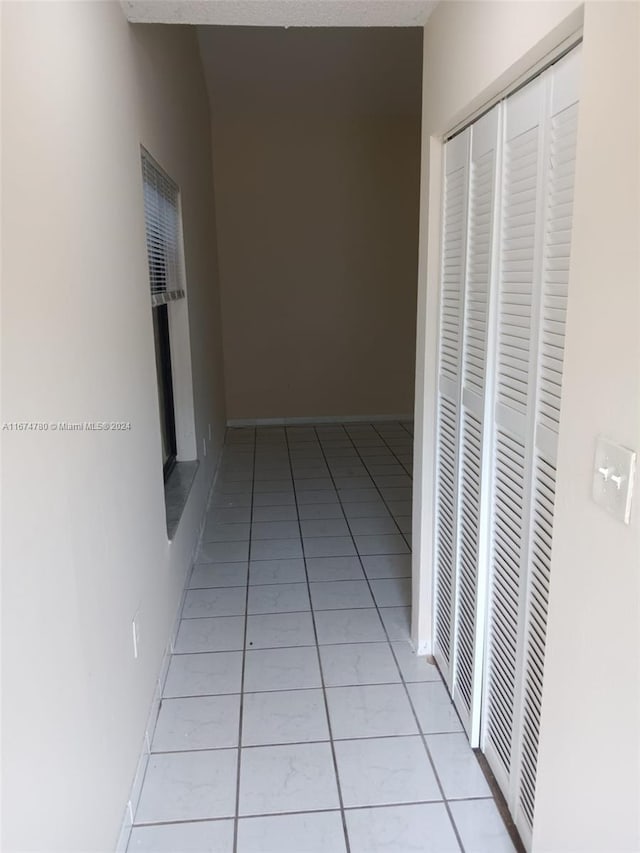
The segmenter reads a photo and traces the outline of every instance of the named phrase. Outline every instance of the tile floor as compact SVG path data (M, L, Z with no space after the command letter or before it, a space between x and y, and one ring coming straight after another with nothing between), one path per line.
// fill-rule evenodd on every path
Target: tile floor
M409 644L412 440L410 423L230 430L196 563L191 574L128 850L152 853L404 853L408 851L506 853L514 849L436 669L414 655Z

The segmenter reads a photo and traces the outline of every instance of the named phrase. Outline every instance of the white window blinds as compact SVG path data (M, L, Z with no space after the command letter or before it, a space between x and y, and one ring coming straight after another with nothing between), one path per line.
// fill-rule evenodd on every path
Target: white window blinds
M142 156L142 166L147 249L152 305L159 305L184 296L181 268L180 243L179 191L176 185L143 149Z
M551 555L557 442L560 417L563 353L567 309L580 50L576 49L445 145L436 465L434 631L434 651L472 745L483 749L527 847L530 843L534 816L536 771Z

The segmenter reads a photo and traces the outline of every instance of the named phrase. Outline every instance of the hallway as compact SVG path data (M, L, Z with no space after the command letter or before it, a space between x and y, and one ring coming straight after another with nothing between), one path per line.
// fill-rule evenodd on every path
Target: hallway
M404 423L230 429L196 561L190 577L128 849L132 851L217 851L221 853L364 853L413 851L499 853L514 849L436 668L414 657L409 641L412 427Z
M119 0L35 3L1 3L2 151L2 664L0 848L7 853L384 853L419 851L576 853L640 851L640 642L640 497L640 288L640 2L437 2L433 0Z

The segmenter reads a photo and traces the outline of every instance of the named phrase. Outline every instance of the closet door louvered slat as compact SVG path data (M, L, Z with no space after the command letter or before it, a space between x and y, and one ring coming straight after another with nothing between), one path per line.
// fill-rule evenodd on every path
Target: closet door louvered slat
M447 144L445 151L440 307L436 476L435 587L435 657L450 687L454 637L455 574L458 498L457 492L460 392L461 352L468 203L468 165L470 132L466 131Z
M486 542L482 532L481 504L483 497L483 469L485 465L484 416L486 401L489 317L496 194L496 170L498 135L501 107L497 106L471 127L471 142L467 255L464 305L461 377L460 451L458 481L458 518L456 606L455 627L456 636L453 678L453 700L473 745L477 746L479 735L482 664L482 607L484 600L483 578L479 571L480 549Z

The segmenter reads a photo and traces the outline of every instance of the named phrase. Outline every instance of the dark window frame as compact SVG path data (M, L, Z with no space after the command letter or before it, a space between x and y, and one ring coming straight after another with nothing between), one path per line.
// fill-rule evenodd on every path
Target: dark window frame
M175 467L177 456L177 446L171 352L169 326L168 305L164 304L152 307L157 322L159 350L156 355L158 365L159 380L162 384L162 398L160 410L163 434L167 446L168 454L163 463L163 475L165 483Z

